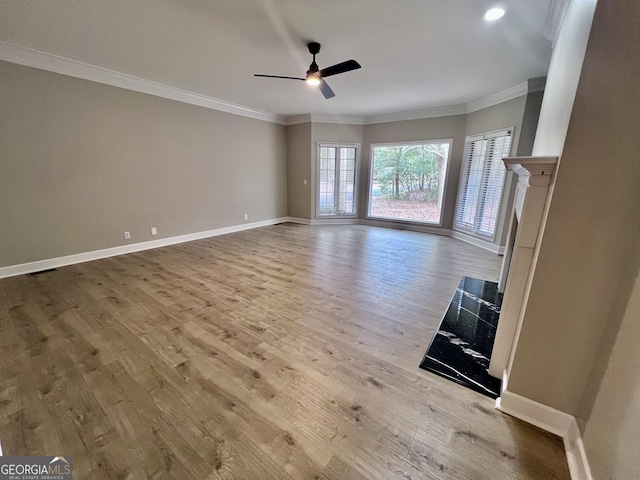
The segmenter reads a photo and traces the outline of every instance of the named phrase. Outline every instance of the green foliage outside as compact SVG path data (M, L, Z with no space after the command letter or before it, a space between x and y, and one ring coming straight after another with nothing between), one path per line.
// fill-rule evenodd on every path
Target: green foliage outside
M426 144L424 145L383 146L374 147L373 183L379 190L379 194L385 197L416 201L439 202L446 172L446 161L449 144Z

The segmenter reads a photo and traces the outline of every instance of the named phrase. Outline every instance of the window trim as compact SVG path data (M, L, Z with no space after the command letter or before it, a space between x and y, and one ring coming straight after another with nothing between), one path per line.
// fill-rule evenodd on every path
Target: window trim
M401 141L374 143L370 143L369 171L368 178L368 182L366 186L367 197L366 202L367 207L365 219L370 220L399 223L429 227L442 227L445 209L448 183L453 147L454 138L447 138L443 139L437 139L410 141ZM422 222L409 219L396 219L388 217L371 216L371 190L373 178L374 152L374 147L389 146L406 146L417 145L434 144L436 143L447 143L449 146L445 171L445 178L442 195L442 201L438 223L432 222Z
M358 218L358 212L359 174L360 154L361 144L348 142L336 142L316 141L316 163L314 184L315 192L315 218L319 220L321 219L344 218ZM320 168L321 164L320 159L320 153L321 147L344 148L355 148L354 181L354 193L353 191L354 212L347 214L320 214Z
M459 201L461 192L463 188L465 158L467 146L469 142L510 135L509 151L505 158L512 155L514 146L515 130L515 126L466 136L464 141L463 154L461 161L458 188L456 198L456 206L454 212L452 230L480 239L494 243L497 235L503 209L504 195L508 172L506 172L503 178L501 187L500 202L497 213L496 222L492 236L477 233L475 229L465 229L458 226L457 219L460 206Z

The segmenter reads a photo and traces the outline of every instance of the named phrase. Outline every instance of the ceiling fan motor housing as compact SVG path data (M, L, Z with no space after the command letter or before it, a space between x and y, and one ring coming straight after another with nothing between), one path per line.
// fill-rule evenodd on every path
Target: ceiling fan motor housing
M309 51L312 55L315 55L319 53L321 45L319 43L315 42L311 42L307 44Z
M315 60L315 55L319 53L321 45L316 42L311 42L307 44L309 51L313 56L313 60L307 72L307 76L312 75L310 74L320 77L319 73L318 75L319 68Z
M318 74L319 68L315 61L310 65L308 72L307 70L307 74L314 74L318 76L320 75Z

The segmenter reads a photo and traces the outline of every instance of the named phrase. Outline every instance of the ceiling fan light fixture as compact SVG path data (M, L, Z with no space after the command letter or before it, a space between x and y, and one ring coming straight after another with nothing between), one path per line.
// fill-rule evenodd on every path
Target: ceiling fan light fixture
M501 8L492 8L486 12L484 18L488 21L494 21L499 19L503 17L505 13L505 10Z
M254 74L254 76L272 78L287 79L304 81L311 86L317 86L326 100L332 98L336 95L324 79L326 77L344 73L361 68L361 66L356 60L348 60L320 70L315 59L320 50L320 44L316 42L311 42L307 44L309 53L313 55L313 60L304 78L298 77L258 74Z
M306 83L310 85L315 86L320 85L321 81L317 73L309 71L306 76Z

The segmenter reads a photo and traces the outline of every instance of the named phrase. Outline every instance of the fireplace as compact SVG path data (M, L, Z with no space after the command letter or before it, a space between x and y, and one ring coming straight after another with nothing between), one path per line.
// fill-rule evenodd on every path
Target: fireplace
M507 385L511 353L519 334L521 313L535 264L534 250L541 231L551 180L557 161L557 157L509 157L503 159L507 169L513 171L518 178L501 272L498 283L467 277L463 277L423 358L420 367L493 398L501 397Z
M510 359L513 346L517 341L523 304L535 265L534 250L542 229L544 212L548 201L550 184L557 162L557 157L508 157L503 159L508 170L512 170L518 179L506 246L498 287L504 294L501 311L488 372L494 377L503 380L504 390L510 367Z

